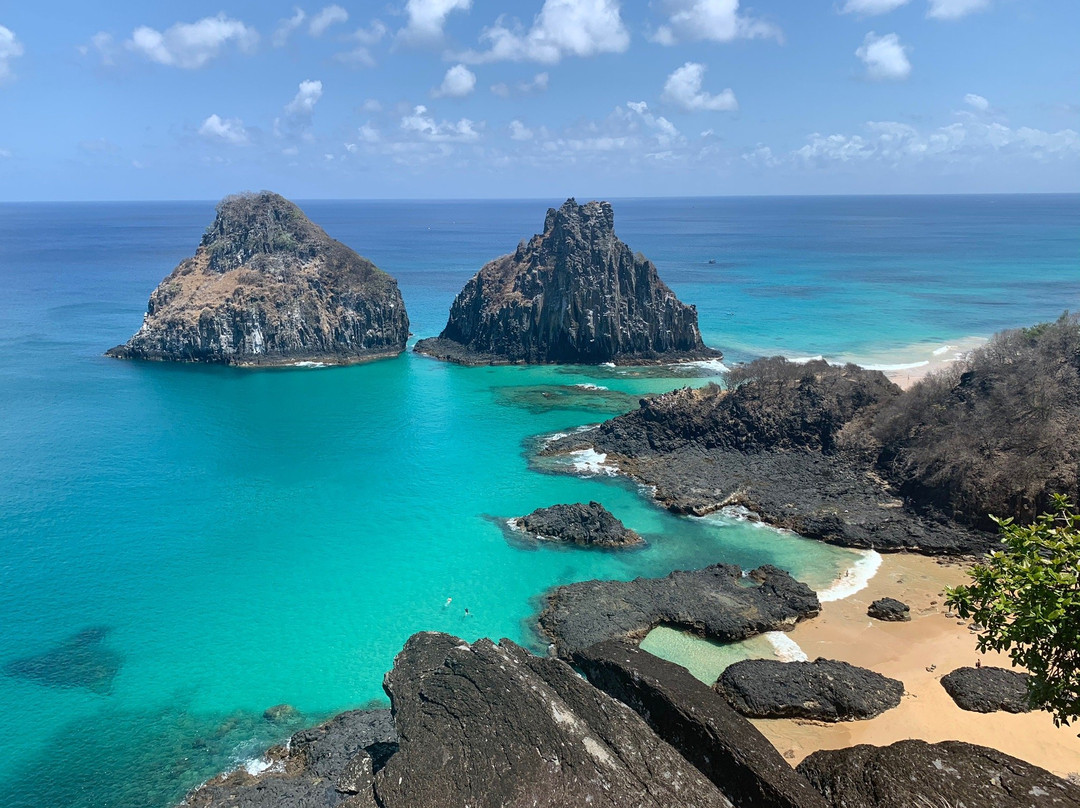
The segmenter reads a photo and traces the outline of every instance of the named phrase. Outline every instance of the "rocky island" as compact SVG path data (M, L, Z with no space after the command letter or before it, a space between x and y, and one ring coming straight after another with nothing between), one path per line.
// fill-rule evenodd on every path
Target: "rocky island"
M107 355L122 358L260 366L287 365L300 363L345 364L395 356L404 351L409 332L409 320L396 280L313 224L295 204L276 194L266 192L228 196L217 207L217 217L205 233L193 257L184 260L151 294L142 327L124 344L108 350Z
M467 283L452 305L447 325L438 337L420 340L414 348L419 353L467 365L527 363L614 364L644 364L720 358L722 354L703 345L695 307L683 304L661 280L653 263L631 249L615 235L613 210L608 202L591 202L580 206L571 198L558 209L548 209L543 232L522 243L515 252L489 262Z
M565 543L588 547L616 548L641 545L645 542L638 533L625 527L621 521L599 503L592 501L588 503L561 504L538 509L525 516L511 520L511 526L539 540Z

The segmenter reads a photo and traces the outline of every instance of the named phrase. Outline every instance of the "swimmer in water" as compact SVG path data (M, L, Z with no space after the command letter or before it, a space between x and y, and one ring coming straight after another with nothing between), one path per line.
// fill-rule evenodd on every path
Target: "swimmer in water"
M464 614L466 617L471 616L468 608L466 607L464 610Z
M452 601L452 597L448 597L444 605L444 609L450 606Z

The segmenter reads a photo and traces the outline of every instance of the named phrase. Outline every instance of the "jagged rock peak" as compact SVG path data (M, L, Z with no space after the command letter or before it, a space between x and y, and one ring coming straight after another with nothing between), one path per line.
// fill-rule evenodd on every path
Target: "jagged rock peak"
M613 210L609 203L592 201L580 206L572 197L559 208L547 210L543 232L520 244L515 252L490 261L468 282L453 303L447 324L439 337L419 341L417 352L465 364L546 363L598 363L645 364L721 357L720 352L706 347L701 340L695 307L683 304L659 277L655 264L633 251L615 235Z
M409 320L395 279L329 236L289 200L268 191L228 196L217 206L217 214L192 257L180 263L151 294L141 329L125 344L109 350L108 355L119 358L221 363L239 365L344 364L397 355L404 350L409 334Z
M318 253L321 243L330 240L325 232L309 220L298 206L276 193L262 191L257 193L245 192L225 197L216 208L217 215L202 237L200 247L208 253L210 269L223 273L239 267L258 255L267 254L290 255L302 260L311 260Z

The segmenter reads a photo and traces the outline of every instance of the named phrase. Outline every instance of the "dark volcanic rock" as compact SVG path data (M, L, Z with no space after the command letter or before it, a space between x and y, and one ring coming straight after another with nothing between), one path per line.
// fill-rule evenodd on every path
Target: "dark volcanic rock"
M740 808L825 808L826 803L804 778L797 774L763 735L748 721L740 716L719 696L682 667L658 658L636 647L617 641L607 641L574 654L574 662L594 685L635 709L658 735L677 749L715 784Z
M834 808L903 808L947 806L965 808L1080 808L1080 788L1040 768L990 748L954 741L932 744L919 740L904 740L886 747L861 745L846 749L817 751L802 762L797 770L809 779Z
M259 774L252 775L242 768L212 779L189 794L183 804L192 808L332 808L375 808L372 790L374 772L380 770L397 747L397 735L389 710L363 711L357 710L340 714L322 725L294 734L288 747L275 747L266 754L271 767Z
M893 622L910 621L910 606L900 601L889 597L885 597L871 602L867 612L868 616L882 621Z
M628 639L639 641L653 628L661 624L676 626L721 641L739 640L767 631L790 628L798 621L819 614L820 606L816 593L781 569L766 565L754 570L745 579L739 566L719 564L696 571L676 571L663 578L652 579L640 578L628 582L593 580L555 588L546 595L546 605L539 619L540 630L553 640L558 655L567 659L576 652L607 639Z
M984 713L1003 711L1014 713L1030 712L1032 708L1028 696L1028 674L997 667L961 667L942 677L941 684L960 708L969 711Z
M593 501L587 504L556 505L538 509L526 516L514 520L516 526L542 540L572 543L584 546L609 547L620 547L643 544L643 539L634 531L626 528L624 524L599 503Z
M106 637L112 630L108 627L98 626L87 628L65 639L52 649L41 653L13 660L4 666L3 671L8 676L27 679L52 687L82 687L98 693L107 693L111 691L113 681L123 663L123 656L105 644Z
M642 400L638 410L609 420L594 430L550 442L543 453L553 455L590 447L604 454L625 474L656 489L657 500L675 512L702 515L730 506L744 506L770 524L838 545L886 550L914 550L931 554L983 553L997 544L997 536L965 528L937 514L921 511L898 496L876 472L874 462L860 444L865 432L861 423L901 392L879 372L815 361L800 366L777 358L757 361L728 374L729 391L714 385L695 390L686 389Z
M742 715L755 718L801 718L833 722L846 720L871 718L899 705L904 692L903 683L869 670L838 661L820 658L812 662L785 662L763 659L744 660L728 667L717 681L716 687Z
M497 645L486 639L470 644L444 634L424 633L410 638L385 680L401 739L400 749L374 778L377 803L385 808L435 808L439 806L470 806L474 808L560 808L578 806L656 808L732 805L694 766L660 738L629 708L588 684L561 660L537 658L505 639Z
M659 277L655 266L615 237L611 204L596 201L579 206L572 198L557 210L548 209L543 232L518 247L517 251L488 263L468 282L453 303L447 324L438 338L420 340L414 350L439 358L466 364L535 363L631 364L721 357L720 352L704 347L698 327L696 308L682 304Z
M152 293L142 327L127 343L109 350L107 355L122 358L222 363L240 365L280 365L306 361L340 364L398 355L405 349L410 324L395 280L312 223L297 206L278 195L264 192L227 197L218 205L217 216L192 258L184 260Z

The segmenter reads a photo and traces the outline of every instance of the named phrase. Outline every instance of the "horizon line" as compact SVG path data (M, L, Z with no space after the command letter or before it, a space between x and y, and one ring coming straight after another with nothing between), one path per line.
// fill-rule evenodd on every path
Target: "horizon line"
M1080 191L997 191L993 192L950 192L928 193L903 192L891 193L747 194L708 194L636 196L580 195L584 199L627 201L659 200L772 199L863 198L925 198L948 197L1004 197L1027 196L1057 197L1080 196ZM457 197L348 197L337 196L317 197L296 196L286 198L306 202L406 202L423 203L440 202L451 203L474 202L544 202L562 197L556 196L499 197L495 196ZM117 204L140 203L198 203L215 202L232 195L253 192L251 188L227 194L216 199L209 197L94 199L83 198L69 199L50 199L0 200L0 205L41 204ZM578 198L578 193L565 198ZM270 189L258 189L262 192Z

